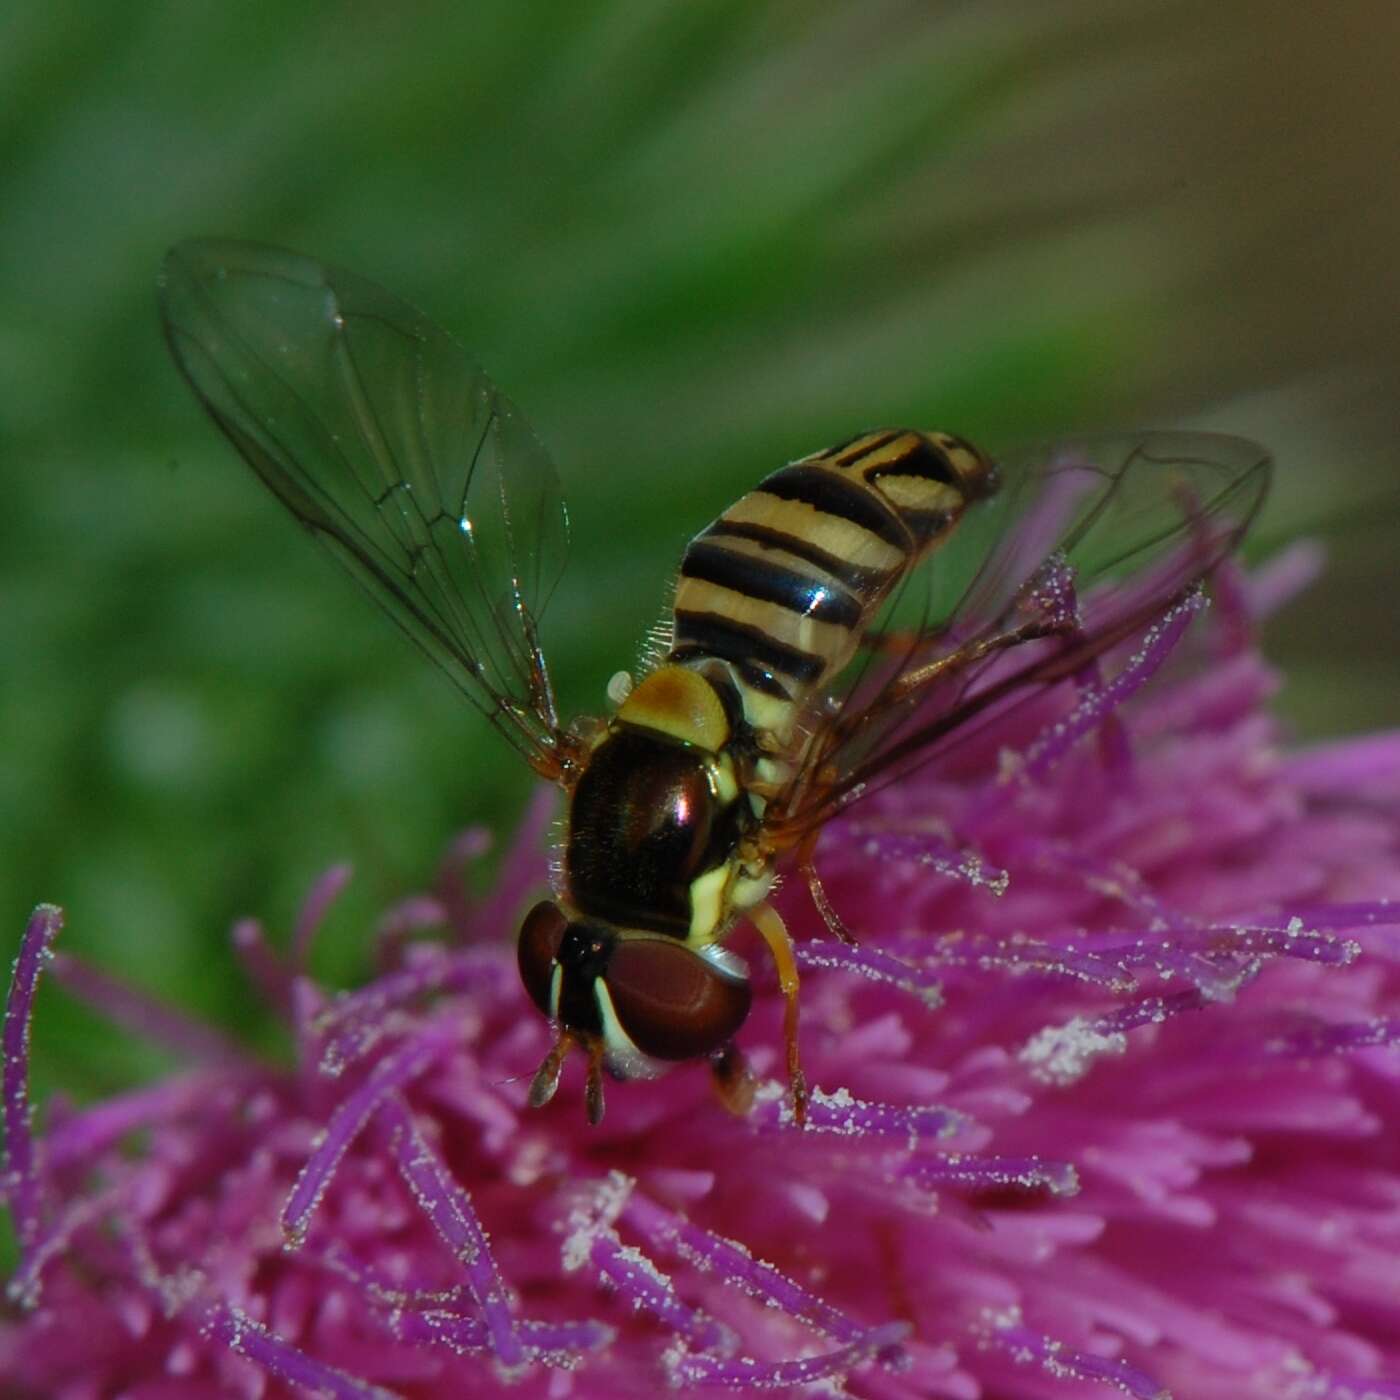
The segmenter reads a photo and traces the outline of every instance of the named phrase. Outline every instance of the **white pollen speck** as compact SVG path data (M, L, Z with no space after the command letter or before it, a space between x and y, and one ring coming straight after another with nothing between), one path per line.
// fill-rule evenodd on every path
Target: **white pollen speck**
M1032 1036L1017 1055L1021 1062L1029 1067L1034 1077L1042 1081L1064 1085L1082 1077L1094 1059L1103 1054L1122 1055L1126 1049L1126 1036L1120 1031L1104 1033L1097 1030L1085 1018L1076 1017L1059 1026L1049 1026Z

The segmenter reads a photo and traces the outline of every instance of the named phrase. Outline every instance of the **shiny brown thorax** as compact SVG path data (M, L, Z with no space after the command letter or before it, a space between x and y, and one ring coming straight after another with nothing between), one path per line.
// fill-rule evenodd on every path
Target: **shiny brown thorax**
M716 777L714 756L669 736L618 722L592 755L573 793L563 867L569 898L581 914L628 928L688 937L693 926L692 884L707 872L725 866L734 855L741 837L755 825L752 807L736 793L727 802Z

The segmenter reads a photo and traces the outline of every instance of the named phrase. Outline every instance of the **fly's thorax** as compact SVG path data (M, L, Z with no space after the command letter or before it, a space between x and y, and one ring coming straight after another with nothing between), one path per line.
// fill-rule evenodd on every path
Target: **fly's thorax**
M731 919L735 883L751 878L739 856L740 844L758 820L736 766L734 700L693 669L666 665L646 678L623 701L616 716L590 754L571 797L563 870L569 898L582 914L621 928L670 935L698 947L719 937Z

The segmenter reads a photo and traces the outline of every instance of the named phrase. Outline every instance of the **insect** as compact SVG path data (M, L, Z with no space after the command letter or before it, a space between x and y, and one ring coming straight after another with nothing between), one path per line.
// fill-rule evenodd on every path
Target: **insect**
M177 363L215 423L300 524L323 543L536 772L565 790L567 813L557 892L525 916L517 945L522 983L556 1034L528 1094L537 1107L554 1096L567 1055L583 1052L587 1117L602 1118L604 1070L622 1080L649 1076L673 1061L708 1060L724 1104L746 1112L754 1082L735 1040L752 1004L745 964L726 944L741 922L758 929L778 968L793 1116L802 1123L808 1096L798 1050L798 973L792 942L769 897L780 862L800 871L834 935L850 936L823 893L811 857L823 825L889 781L945 751L986 719L1053 686L1083 684L1109 649L1135 636L1203 581L1236 544L1263 498L1269 457L1250 442L1211 434L1161 433L1053 448L1001 467L954 434L893 429L865 433L771 472L690 542L682 558L665 642L638 683L612 686L612 713L561 723L538 629L563 567L568 524L554 466L518 411L456 341L402 301L361 277L290 252L244 243L196 239L169 253L160 280L164 330Z

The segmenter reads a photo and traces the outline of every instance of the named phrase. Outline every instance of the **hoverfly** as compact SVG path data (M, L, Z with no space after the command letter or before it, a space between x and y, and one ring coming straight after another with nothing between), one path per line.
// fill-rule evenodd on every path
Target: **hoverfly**
M1261 501L1270 470L1266 452L1242 440L1206 434L1146 433L1117 442L1050 448L1016 466L999 465L954 434L891 429L866 433L775 470L692 540L682 557L666 641L638 683L612 687L613 713L561 723L538 630L566 553L567 521L554 466L518 411L457 342L405 303L363 278L290 252L242 243L196 239L169 253L160 280L163 323L175 360L213 420L291 514L327 547L535 770L564 789L568 806L556 893L525 916L517 945L522 982L556 1037L528 1092L536 1107L553 1097L568 1053L585 1053L587 1117L601 1119L603 1070L622 1080L652 1075L669 1062L708 1059L725 1105L746 1112L754 1085L735 1040L752 1001L744 963L724 943L742 920L762 934L779 972L793 1113L801 1124L807 1097L797 1046L798 976L792 943L768 896L781 858L798 866L834 934L849 936L822 893L811 858L822 825L872 791L954 743L985 715L1093 671L1100 654L1140 633L1209 574L1235 545ZM918 577L923 607L910 626L879 627L892 611Z

